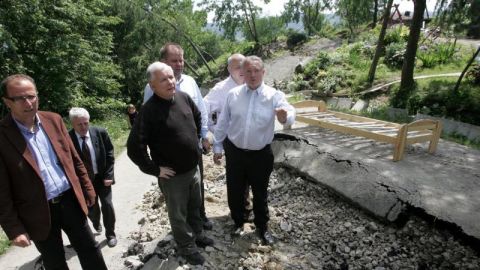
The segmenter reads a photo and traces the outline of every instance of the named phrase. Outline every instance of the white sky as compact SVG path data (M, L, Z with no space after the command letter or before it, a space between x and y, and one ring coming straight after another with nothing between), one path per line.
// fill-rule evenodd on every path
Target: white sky
M284 9L284 4L289 0L271 0L269 4L265 5L262 0L252 0L255 4L263 9L262 14L264 16L277 16L282 13ZM400 8L401 10L410 9L413 11L413 0L394 0L394 4L401 4ZM427 0L427 8L430 13L434 10L437 0ZM208 22L213 19L213 14L209 14Z

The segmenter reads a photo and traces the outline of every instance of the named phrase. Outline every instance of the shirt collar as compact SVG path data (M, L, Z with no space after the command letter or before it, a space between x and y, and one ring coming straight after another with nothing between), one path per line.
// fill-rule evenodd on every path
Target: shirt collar
M82 140L82 136L78 133L75 131L75 133L78 139L81 140ZM90 134L88 130L85 136L87 139L90 138Z
M250 89L250 88L246 83L245 85L247 92L250 91L254 92L255 93L262 94L264 88L264 84L263 82L255 89Z
M25 126L14 118L12 116L12 118L22 133L30 134L34 134L35 133L39 130L41 122L40 117L39 119L38 114L36 114L35 117L34 123L34 127L35 127L33 132L30 130Z

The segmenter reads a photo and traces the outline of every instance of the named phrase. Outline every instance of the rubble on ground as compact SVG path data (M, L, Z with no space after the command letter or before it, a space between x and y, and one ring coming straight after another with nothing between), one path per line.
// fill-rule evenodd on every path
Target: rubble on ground
M126 262L130 265L129 269L265 269L270 270L293 269L450 269L480 269L480 256L469 247L463 245L449 231L437 229L420 218L413 215L402 228L382 223L346 202L331 191L294 174L283 168L279 168L272 174L269 187L270 228L277 241L274 246L263 246L255 233L254 224L246 224L244 234L240 236L232 236L233 223L229 217L226 196L224 167L213 165L210 156L204 157L207 192L207 212L214 223L213 231L207 231L207 235L215 240L215 245L201 250L207 261L204 266L193 266L186 264L184 260L176 256L173 238L169 233L170 228L163 198L157 186L153 186L151 191L146 193L141 207L146 217L139 221L140 229L130 236L137 241L125 254Z

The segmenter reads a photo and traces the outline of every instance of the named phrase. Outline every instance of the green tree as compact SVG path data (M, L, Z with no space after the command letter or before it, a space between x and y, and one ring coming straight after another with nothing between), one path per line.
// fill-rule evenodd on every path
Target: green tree
M382 52L384 48L384 40L386 33L390 16L390 11L391 9L393 4L393 0L389 0L383 16L383 21L381 31L378 38L376 50L370 68L367 81L369 85L372 85L375 78L376 68Z
M374 3L369 0L338 0L336 3L337 13L342 19L347 27L350 31L351 36L354 36L358 27L367 22L372 18L373 10L372 6Z
M412 21L410 27L410 31L402 69L400 87L392 105L396 107L405 108L407 105L408 99L414 90L415 86L414 75L415 59L418 46L418 42L420 37L420 31L422 26L424 13L426 6L426 0L416 0L414 6L414 11Z
M262 44L267 44L273 42L283 33L285 29L283 21L280 17L265 17L263 18L258 18L256 24L257 33L259 37L259 42ZM244 26L242 30L244 35L248 41L254 41L254 37L252 37L248 27Z
M56 111L63 114L73 105L77 105L83 98L106 96L114 99L119 92L120 86L118 80L121 76L119 67L113 63L111 54L112 42L112 35L108 28L118 22L117 18L104 15L109 6L105 0L47 0L43 1L29 0L1 0L0 5L0 41L3 45L0 54L2 61L0 69L0 77L4 78L11 73L23 72L32 76L37 82L43 109Z
M331 0L290 0L285 4L284 9L283 16L286 22L295 21L293 22L298 22L301 20L304 26L306 33L310 36L319 32L325 24L325 16L321 13L325 10L331 8Z
M459 32L466 31L467 36L474 38L480 38L480 0L458 0L454 1L440 0L437 5L437 12L441 15L437 17L437 22L443 29L447 29L452 28L453 31L457 33Z
M201 5L205 7L205 11L209 12L212 11L215 13L214 22L220 26L224 32L225 37L231 40L235 40L237 31L242 29L243 26L248 30L248 34L255 43L257 48L261 48L260 39L257 30L256 24L258 15L261 10L258 6L256 6L252 0L228 0L224 1L214 0L202 0ZM264 3L268 3L271 0L263 0Z

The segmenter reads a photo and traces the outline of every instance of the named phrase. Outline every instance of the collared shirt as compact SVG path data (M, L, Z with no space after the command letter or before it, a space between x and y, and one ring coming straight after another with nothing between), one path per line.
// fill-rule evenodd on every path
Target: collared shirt
M62 193L71 188L68 180L62 168L51 143L47 135L42 126L40 119L37 114L33 132L19 122L14 119L22 134L26 141L28 146L34 157L41 175L44 184L47 197L47 201L58 196Z
M185 93L189 95L196 105L201 113L202 122L201 133L201 138L206 138L208 130L208 116L206 108L203 99L202 95L199 88L194 79L190 76L182 74L180 80L177 81L176 85L176 89ZM148 82L144 90L144 105L153 94L153 92Z
M90 155L92 163L94 174L98 174L98 169L96 160L95 151L90 135L89 131L87 131L86 138L86 143L89 148ZM83 144L83 140L81 135L76 132L75 133L81 150L83 150L82 146ZM78 153L81 155L82 155L82 153Z
M226 98L230 90L240 85L230 76L222 81L216 84L205 97L204 100L208 116L208 126L209 130L213 133L217 122L220 117L222 109L225 103Z
M223 149L222 143L226 137L238 148L250 150L260 150L272 142L274 135L274 123L276 116L276 110L281 108L287 110L287 121L282 125L293 125L295 118L295 110L287 101L284 93L262 83L256 90L251 90L245 85L240 86L233 89L228 93L225 105L215 130L214 137L214 153L221 153Z

